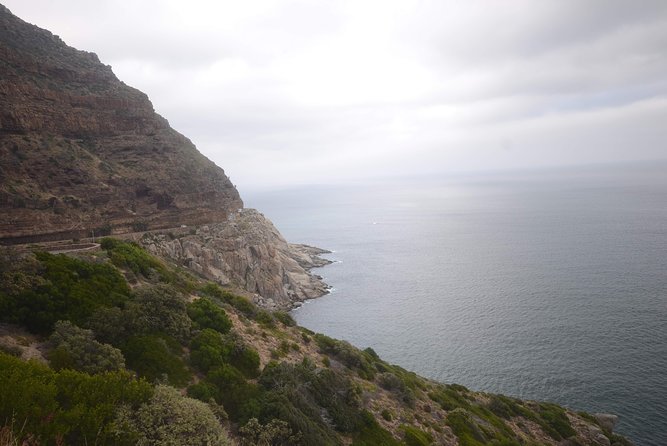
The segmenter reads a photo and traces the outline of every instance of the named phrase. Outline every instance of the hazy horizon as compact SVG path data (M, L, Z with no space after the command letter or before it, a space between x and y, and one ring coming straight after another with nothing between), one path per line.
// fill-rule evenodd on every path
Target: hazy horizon
M156 110L228 174L241 191L314 183L337 183L377 178L436 175L666 159L667 130L667 3L622 1L468 2L289 2L267 1L238 2L102 1L7 0L2 3L22 19L53 32L73 47L97 53L122 81L147 93Z

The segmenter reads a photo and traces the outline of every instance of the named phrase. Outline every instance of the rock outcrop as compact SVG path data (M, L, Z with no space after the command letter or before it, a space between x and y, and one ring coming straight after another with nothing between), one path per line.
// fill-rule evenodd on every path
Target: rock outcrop
M118 80L109 66L102 65L95 54L73 49L49 32L24 22L0 4L0 214L0 241L5 244L88 237L98 235L223 221L243 205L238 193L222 169L202 155L188 139L171 128L166 120L154 112L153 107L146 95Z
M151 253L174 261L221 285L233 285L255 294L255 302L260 306L271 309L290 309L298 302L323 295L328 291L327 285L322 282L321 277L308 273L311 268L323 266L331 262L318 256L329 251L304 245L294 245L287 243L272 223L256 210L244 209L230 216L227 221L193 228L185 228L167 233L145 233L140 241Z

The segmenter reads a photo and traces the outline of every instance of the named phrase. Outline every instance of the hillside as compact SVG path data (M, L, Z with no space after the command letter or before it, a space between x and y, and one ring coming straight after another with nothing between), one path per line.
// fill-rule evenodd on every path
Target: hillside
M306 445L571 445L628 445L628 441L611 433L613 417L598 417L568 410L553 404L519 400L430 381L380 359L370 347L362 351L349 344L296 326L288 314L263 310L242 297L155 258L135 244L105 238L101 249L66 256L38 252L20 255L10 249L1 251L0 314L4 322L0 335L0 414L4 435L28 440L29 444L183 444Z

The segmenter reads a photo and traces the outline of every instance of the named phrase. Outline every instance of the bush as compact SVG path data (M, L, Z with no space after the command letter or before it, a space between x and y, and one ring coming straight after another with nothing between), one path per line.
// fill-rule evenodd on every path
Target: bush
M33 271L4 274L1 288L4 292L0 293L0 317L5 321L21 324L34 333L47 334L51 332L56 321L67 320L82 326L97 308L104 307L119 306L128 300L130 290L121 274L112 265L90 263L63 255L54 255L46 253L35 253L36 262ZM23 286L19 283L24 283L31 286Z
M289 426L291 430L301 436L301 440L299 444L306 446L312 445L333 446L338 446L340 443L336 435L322 420L322 413L318 410L313 410L302 400L292 400L289 395L283 392L272 391L265 394L261 410L261 420L279 419L285 421Z
M241 446L255 446L259 445L274 446L289 446L301 443L302 434L293 434L289 426L285 421L274 419L270 420L267 424L263 425L255 418L251 418L244 426L239 429L239 433L241 437Z
M32 437L40 444L113 444L112 425L117 409L123 405L135 408L150 398L152 391L149 384L141 380L137 381L127 372L109 372L91 376L81 372L70 370L55 371L43 365L33 362L26 362L0 353L0 420L17 420L15 434L22 441Z
M355 432L365 425L363 415L360 409L360 389L344 375L329 369L317 369L312 362L304 360L301 364L271 363L266 366L258 382L266 392L266 403L261 413L264 419L276 418L286 420L295 432L303 432L305 444L325 444L335 437L330 428L331 424L341 432ZM328 421L324 422L323 414Z
M116 420L116 432L120 438L124 438L142 445L171 445L175 446L182 445L227 445L231 444L224 430L209 406L202 402L194 399L182 396L175 388L160 385L155 388L153 397L136 410L124 410L120 412Z
M406 446L427 446L432 444L433 438L431 434L423 431L415 427L407 425L404 425L400 427L404 433L404 441Z
M171 287L163 285L151 285L138 288L133 298L127 302L123 308L99 308L90 317L87 325L95 332L98 339L116 346L121 346L131 336L147 334L163 333L184 343L189 340L192 322L188 316L186 302L184 296Z
M394 374L390 372L386 372L379 375L378 380L381 387L392 392L402 401L410 407L414 407L416 400L414 393L411 389L407 387L404 381Z
M566 439L576 434L576 431L572 427L564 409L561 407L554 404L546 403L540 403L539 408L539 415L543 421L541 425L546 428L547 432L553 438L557 440Z
M107 344L103 344L96 341L92 331L79 328L73 325L68 321L58 321L55 325L55 329L48 342L53 349L49 356L53 368L57 370L68 368L77 370L92 374L97 373L120 370L124 368L124 358L121 351Z
M140 275L152 282L160 282L167 283L183 292L192 292L196 287L195 283L187 273L169 267L156 257L150 254L137 243L124 241L110 238L104 238L101 243L101 247L106 250L109 257L113 264L126 271L130 271L135 275Z
M284 325L289 327L296 326L296 322L295 321L289 313L282 311L275 311L273 314L274 317Z
M471 405L468 400L452 386L440 385L436 389L428 393L429 398L440 405L443 410L450 411L460 407L467 408Z
M260 390L256 385L248 383L241 373L234 367L225 364L215 368L210 371L207 377L207 381L215 386L216 390L215 400L223 406L229 415L230 419L234 421L243 423L250 419L259 415L259 406Z
M163 264L144 250L138 244L131 242L127 242L116 239L108 238L103 238L101 242L101 248L107 251L109 257L114 264L119 267L131 270L134 274L140 274L147 278L156 274L167 273Z
M399 442L393 438L393 436L379 425L371 413L367 411L362 412L363 423L360 429L353 437L354 439L352 445L355 446L373 446L377 445L390 446L400 446Z
M200 370L205 373L211 369L225 364L229 364L233 366L247 377L252 378L257 377L259 373L260 360L259 355L256 351L245 344L242 339L233 333L223 336L219 333L211 329L205 329L195 337L191 343L191 352L190 356L192 364Z
M200 290L203 295L218 299L221 303L225 303L240 311L245 316L251 319L255 319L258 309L255 305L246 298L241 296L235 295L221 288L217 285L210 282Z
M180 346L177 341L167 336L149 335L132 336L121 348L127 362L128 367L135 371L141 376L152 382L168 381L170 384L181 387L186 385L191 378L191 374L179 356Z
M187 392L188 396L199 400L207 403L216 397L217 390L216 386L209 382L202 381L188 387Z
M446 419L446 423L458 438L460 446L476 446L488 443L487 439L482 431L474 421L472 415L466 410L462 408L457 408L448 412Z
M211 369L222 365L227 361L231 353L231 346L226 343L220 333L211 329L205 329L192 340L190 348L191 349L190 356L191 363L201 372L206 373Z
M183 342L189 339L192 322L188 316L186 302L184 296L176 291L171 287L163 285L144 286L137 290L133 301L127 306L128 320L132 322L131 332L142 333L163 332Z
M232 326L231 322L224 310L215 304L208 298L201 298L188 305L187 312L188 316L192 319L196 328L201 329L209 328L217 331L223 334L229 332Z
M321 334L315 334L314 338L322 352L331 355L335 357L350 369L356 370L360 377L371 381L375 377L376 370L374 366L367 358L365 354L347 342L336 340Z

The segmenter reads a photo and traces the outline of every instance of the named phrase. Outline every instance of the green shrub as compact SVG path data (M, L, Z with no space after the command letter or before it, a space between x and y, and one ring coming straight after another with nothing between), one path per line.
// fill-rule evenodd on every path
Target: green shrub
M232 326L231 322L224 310L207 298L200 298L189 304L187 308L187 313L194 323L195 327L199 329L203 329L207 328L215 330L223 334L229 332Z
M553 438L557 440L565 439L577 434L576 432L572 427L563 408L554 404L546 403L540 403L538 413L542 421L541 425L546 428L547 432Z
M322 416L320 411L315 407L300 399L293 400L288 393L277 391L269 391L264 395L261 410L261 419L267 422L273 419L277 419L285 421L291 430L299 435L301 439L300 444L306 446L313 445L332 446L336 446L340 445L337 435L327 425L322 422Z
M405 425L400 427L404 434L404 442L406 446L427 446L432 444L433 438L431 434L423 431L413 426Z
M227 445L231 444L224 430L209 406L203 402L183 396L175 389L168 386L160 385L155 388L154 394L150 400L142 405L136 410L124 410L120 412L116 420L116 431L119 437L135 442L141 445L205 446L210 445Z
M254 378L260 375L259 374L260 358L258 352L246 345L245 345L240 349L234 350L230 359L230 363L240 371L248 378Z
M381 415L384 420L389 422L393 420L393 417L391 413L388 409L387 410L386 408L382 410Z
M147 278L157 274L160 275L166 273L166 269L162 263L148 253L136 243L109 238L103 238L101 242L102 249L106 250L112 262L118 267L131 270L134 274L140 274Z
M113 422L117 410L124 405L135 408L150 398L152 390L149 384L141 380L137 381L127 372L110 372L93 375L71 370L62 370L58 372L35 362L26 362L0 353L0 420L17 420L15 434L22 441L32 437L38 444L116 444L112 432Z
M217 393L217 387L211 383L206 381L202 381L188 387L187 392L188 396L199 400L207 403L214 399Z
M192 364L200 370L205 373L211 369L226 364L232 365L247 377L252 378L259 376L260 357L257 352L244 343L242 339L233 333L223 336L218 332L211 329L205 329L194 338L191 343L191 352L190 356Z
M192 321L188 316L186 302L184 296L171 287L164 285L153 285L137 288L133 300L126 305L124 313L126 329L131 334L162 332L183 342L189 339Z
M289 313L282 311L275 311L273 314L274 317L284 325L289 327L296 326L296 322L295 321Z
M8 272L1 277L3 281L0 294L0 316L4 321L17 323L36 333L49 334L57 320L68 320L81 326L98 307L118 306L126 302L130 293L129 287L120 273L111 265L105 263L99 264L87 262L63 255L54 255L46 253L35 253L36 262L33 270L28 269L22 272Z
M79 328L73 325L68 321L58 321L55 325L54 333L50 336L49 343L53 349L49 355L51 366L56 370L67 368L73 369L93 374L108 371L120 370L124 368L124 358L121 351L107 344L103 344L96 341L92 331Z
M255 446L259 445L274 446L291 446L296 444L300 444L302 437L301 433L293 434L287 422L275 419L270 420L267 424L263 425L255 418L251 418L244 426L239 429L239 433L241 437L241 446Z
M253 317L253 319L261 325L266 328L275 328L275 319L271 313L261 308L257 308Z
M241 373L235 368L224 363L223 365L215 368L210 371L207 377L207 381L215 386L217 390L215 400L223 406L229 415L230 419L234 421L243 423L250 419L259 415L260 405L259 401L260 395L260 389L255 385L247 382Z
M95 332L98 339L116 346L123 344L131 336L147 334L164 333L185 343L189 340L192 322L188 315L185 297L171 287L163 285L147 285L137 289L132 299L127 302L122 309L114 308L99 308L89 318L87 326Z
M88 319L85 326L93 331L98 341L116 346L120 345L130 336L137 333L133 333L132 320L133 318L127 308L122 309L117 307L102 307L95 310ZM131 304L129 308L134 308Z
M375 377L376 370L374 366L368 359L365 354L347 342L336 340L321 334L315 334L314 338L322 352L335 357L347 367L351 369L356 370L360 377L371 381Z
M390 446L399 446L400 444L391 434L379 425L371 413L367 411L363 411L362 414L363 423L358 431L353 436L353 446L373 446L377 445Z
M121 348L127 362L127 366L143 377L152 382L168 381L171 385L182 387L192 378L190 373L179 355L180 345L176 340L165 335L138 335L130 338Z
M210 329L204 329L192 340L190 348L190 360L195 367L202 372L206 373L211 369L222 365L227 362L230 355L232 347L224 341L222 335L217 331Z
M286 355L289 353L290 349L290 344L288 341L284 340L282 340L278 348L278 350L283 354L281 355Z
M379 360L380 359L377 353L371 347L367 347L367 348L363 350L368 355L375 360Z
M440 405L443 410L449 411L460 407L465 408L470 407L470 402L455 388L451 386L440 385L435 389L428 393L429 398Z
M158 282L168 283L182 292L192 292L196 287L196 283L189 274L166 265L156 257L148 253L146 250L136 243L109 238L103 238L100 246L106 251L111 261L117 266L122 269L130 271L135 275L140 275L152 282Z
M461 446L479 446L487 443L487 439L483 432L475 422L472 415L465 409L459 407L450 411L447 415L445 422L452 430L457 437Z
M303 433L307 441L324 441L321 437L332 437L329 426L323 422L321 413L325 413L337 430L344 432L356 432L365 423L360 408L360 397L361 391L346 375L327 369L316 369L312 362L304 360L301 364L271 363L266 367L258 381L269 397L271 413L266 414L266 407L262 412L264 416L282 419L289 422L293 430ZM298 422L288 417L296 417L298 413L301 418L307 418L309 422Z
M244 297L236 295L226 290L224 290L218 285L210 282L200 289L201 294L211 297L231 306L248 318L272 326L274 320L270 313L260 309L248 299Z
M402 401L410 407L414 407L416 400L414 393L411 389L407 387L404 381L394 374L390 372L386 372L378 375L378 381L381 387L392 392Z

